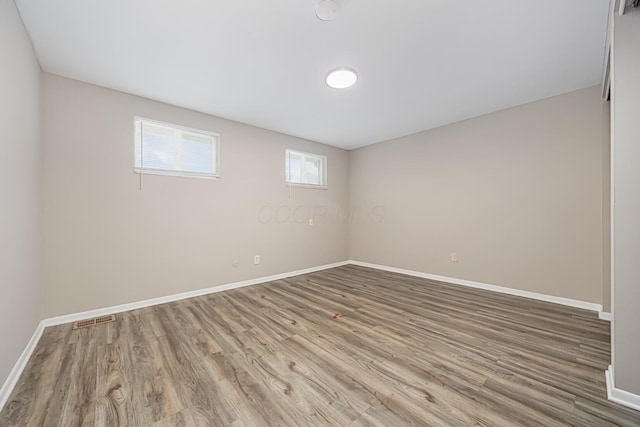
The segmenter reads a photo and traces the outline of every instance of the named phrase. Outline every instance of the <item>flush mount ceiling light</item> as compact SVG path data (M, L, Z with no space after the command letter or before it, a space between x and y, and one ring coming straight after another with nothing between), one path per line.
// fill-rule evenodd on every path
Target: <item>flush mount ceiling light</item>
M330 71L326 76L325 81L328 86L337 89L342 89L347 88L353 86L356 82L358 78L356 73L354 70L347 68L338 68Z
M338 9L338 5L337 0L319 0L316 4L315 9L317 18L323 21L329 21L334 19L337 13Z

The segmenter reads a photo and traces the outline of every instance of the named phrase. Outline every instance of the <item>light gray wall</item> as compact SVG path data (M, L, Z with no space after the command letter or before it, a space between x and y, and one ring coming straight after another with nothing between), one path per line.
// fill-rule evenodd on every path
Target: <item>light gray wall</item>
M27 35L12 0L0 0L0 129L2 137L0 163L0 229L0 338L0 385L2 384L32 335L41 317L41 209L39 113L39 82L40 68Z
M596 303L602 303L603 286L602 177L605 136L601 100L598 86L528 104L451 125L352 151L350 159L350 190L353 215L350 232L350 253L352 259ZM452 250L458 253L458 263L449 261Z
M343 150L191 111L49 74L43 74L43 113L45 236L46 317L147 299L346 260L348 256L348 222L340 218L348 206L348 153ZM143 189L139 191L139 175L133 172L133 120L134 114L221 134L221 180L213 180L146 175ZM328 190L293 188L290 192L284 181L285 148L299 149L328 156ZM254 266L252 257L258 253L262 263ZM316 218L312 228L308 222L310 215ZM240 267L232 267L233 260L239 260Z
M613 333L614 345L613 349L615 382L617 388L640 395L640 299L640 45L640 10L635 9L624 15L616 17L614 40L613 115L614 136L613 140L614 202L614 236Z

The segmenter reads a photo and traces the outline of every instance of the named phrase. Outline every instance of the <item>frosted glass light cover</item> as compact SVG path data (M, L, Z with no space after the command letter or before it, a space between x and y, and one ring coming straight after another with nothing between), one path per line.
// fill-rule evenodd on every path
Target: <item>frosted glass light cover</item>
M357 75L355 71L347 68L340 68L331 71L328 73L325 80L327 85L333 88L342 89L350 87L354 85L358 79Z

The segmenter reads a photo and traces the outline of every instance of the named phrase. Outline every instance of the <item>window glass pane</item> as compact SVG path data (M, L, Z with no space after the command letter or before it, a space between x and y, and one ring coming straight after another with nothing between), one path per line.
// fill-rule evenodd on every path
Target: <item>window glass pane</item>
M324 156L290 150L285 150L285 168L286 182L294 184L299 184L326 187L326 157Z
M211 139L209 138L191 134L182 134L182 157L181 170L186 172L207 173L212 173L212 146Z
M142 124L143 164L143 168L158 169L175 170L175 160L176 150L174 138L174 130L163 127L146 124Z
M164 171L180 174L184 173L186 177L192 174L218 176L218 166L217 162L219 146L217 135L167 124L135 118L135 168L148 170L156 173Z
M305 183L319 185L320 183L320 168L321 164L320 159L307 157L305 163Z
M296 153L290 153L289 158L289 176L288 178L289 182L302 183L302 166L303 164L301 155Z

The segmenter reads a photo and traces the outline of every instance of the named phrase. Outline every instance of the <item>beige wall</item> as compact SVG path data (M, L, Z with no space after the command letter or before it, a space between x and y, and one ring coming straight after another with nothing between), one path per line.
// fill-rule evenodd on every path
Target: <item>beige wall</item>
M602 177L602 189L603 193L602 204L602 229L603 237L602 241L603 247L603 275L602 280L603 286L602 303L604 312L611 313L611 213L611 110L611 102L602 102L603 128L603 153L602 158L603 162Z
M350 158L350 189L352 210L361 212L353 218L350 233L350 254L352 259L597 303L602 303L603 246L602 227L603 116L599 88L595 87L528 104L451 125L353 151ZM449 260L451 251L457 251L459 261L454 263Z
M0 0L0 128L2 135L0 162L0 229L0 338L0 386L2 384L32 335L41 317L41 232L39 110L39 80L40 68L13 1L9 0Z
M624 15L616 17L614 43L613 102L613 124L614 128L613 149L613 172L615 201L613 214L614 230L613 336L613 362L616 387L640 396L640 208L640 48L638 44L640 40L640 10L635 9Z
M607 272L602 260L607 248L603 236L603 175L606 171L606 109L595 87L349 152L44 73L43 85L46 317L125 303L344 260L353 259L599 303L606 302L602 278ZM222 180L216 181L146 175L144 190L139 191L139 175L132 173L132 122L134 114L221 133ZM284 150L287 146L329 155L329 191L294 188L291 194L284 184ZM449 262L451 251L458 252L459 262ZM253 266L254 254L262 255L262 264ZM308 216L316 216L315 227L308 226Z
M346 151L60 77L43 74L43 122L44 166L46 317L115 305L346 260L348 256L348 223L339 218L348 207L348 155ZM143 190L139 190L139 176L133 172L133 115L146 117L219 133L221 137L221 180L212 180L146 175ZM284 181L285 147L328 155L328 190L293 188L291 195ZM254 266L252 257L258 253L262 263ZM314 227L307 224L310 214L316 216ZM240 267L232 267L233 260L239 260Z

